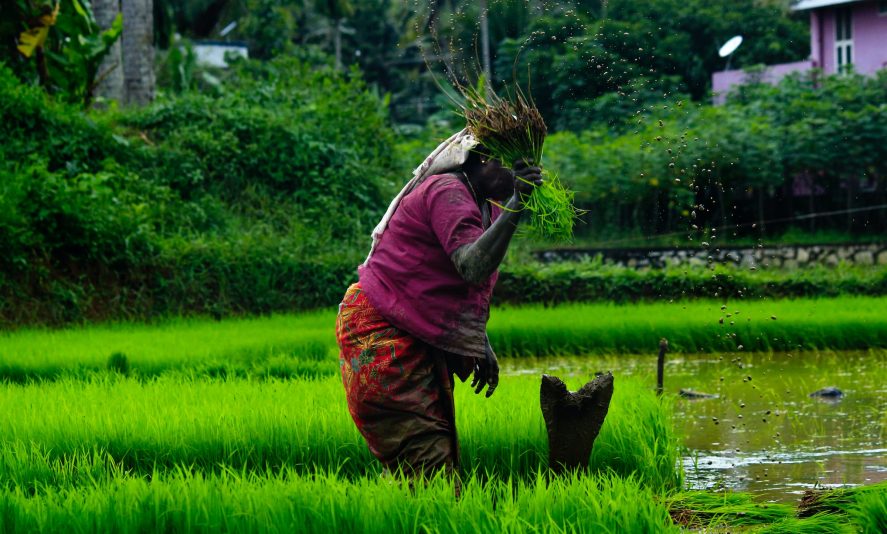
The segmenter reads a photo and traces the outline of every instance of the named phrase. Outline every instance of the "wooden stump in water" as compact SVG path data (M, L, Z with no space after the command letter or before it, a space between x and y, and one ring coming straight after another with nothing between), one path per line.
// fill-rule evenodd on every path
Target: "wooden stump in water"
M556 472L560 472L587 467L594 442L604 422L613 392L613 376L609 372L597 377L575 392L568 391L565 384L559 378L543 374L540 395L540 402L549 438L549 465Z

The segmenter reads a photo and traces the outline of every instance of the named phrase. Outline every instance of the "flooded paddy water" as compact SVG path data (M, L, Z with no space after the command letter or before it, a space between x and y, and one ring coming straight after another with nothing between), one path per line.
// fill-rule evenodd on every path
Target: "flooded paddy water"
M686 449L683 455L687 486L691 489L728 489L752 492L768 500L793 502L809 488L869 484L887 480L887 350L862 352L808 352L792 353L668 354L665 361L665 393L674 396L676 425ZM618 389L619 378L631 376L656 386L656 355L604 356L537 359L508 359L503 362L503 374L552 374L566 378L573 386L600 371L613 371ZM811 393L831 385L841 390L842 397L810 397ZM678 396L681 389L717 396L693 399Z

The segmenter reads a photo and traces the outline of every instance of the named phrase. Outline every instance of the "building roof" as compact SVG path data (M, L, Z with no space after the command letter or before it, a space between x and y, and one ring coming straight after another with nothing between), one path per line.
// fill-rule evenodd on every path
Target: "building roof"
M792 11L797 11L814 9L836 5L851 3L860 0L801 0L791 6Z

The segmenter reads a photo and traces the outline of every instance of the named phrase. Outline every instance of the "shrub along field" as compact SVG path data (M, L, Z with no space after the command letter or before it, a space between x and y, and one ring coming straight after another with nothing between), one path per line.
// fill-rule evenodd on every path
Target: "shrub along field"
M163 100L145 109L86 113L47 97L40 88L21 83L0 63L0 241L0 323L11 325L72 323L92 319L141 319L181 313L262 313L329 306L364 252L363 244L382 212L393 172L393 134L388 124L382 99L368 91L358 73L345 73L285 58L265 63L244 63L231 71L219 96L191 95Z
M317 309L336 305L369 245L369 234L393 194L436 143L460 126L420 128L397 135L388 118L387 100L367 87L358 71L342 72L322 62L281 57L267 62L237 62L212 93L168 94L146 108L89 112L47 96L39 87L20 82L8 67L0 64L0 269L0 326L75 324L99 320L146 320L183 315L230 316ZM717 109L691 104L647 111L628 129L553 132L546 143L546 165L575 190L581 207L590 209L583 232L599 237L618 232L647 236L692 234L710 241L713 227L745 224L751 205L746 192L787 210L801 209L771 195L794 173L821 174L820 186L838 199L847 175L883 177L883 113L883 73L879 78L829 77L818 90L804 80L790 80L778 88L758 87ZM504 268L496 299L505 303L716 297L879 295L887 293L885 269L810 269L801 274L721 268L637 272L593 265L539 266L516 253ZM859 153L836 152L828 157L855 162L854 170L824 157L810 119L844 132L847 121L864 134L850 143ZM844 228L845 235L865 238L886 221L881 209L864 228ZM877 177L877 192L853 206L887 202L885 181ZM735 239L767 237L737 230ZM811 102L828 103L811 111ZM734 203L740 211L721 209Z

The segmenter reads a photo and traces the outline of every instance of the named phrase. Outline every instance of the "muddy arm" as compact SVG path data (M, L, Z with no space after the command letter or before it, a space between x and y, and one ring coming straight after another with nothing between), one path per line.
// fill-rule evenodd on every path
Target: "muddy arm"
M487 280L495 271L501 263L516 229L522 213L522 206L517 192L505 203L505 208L499 216L474 243L460 247L452 254L451 258L457 270L464 280L474 284L480 284Z

